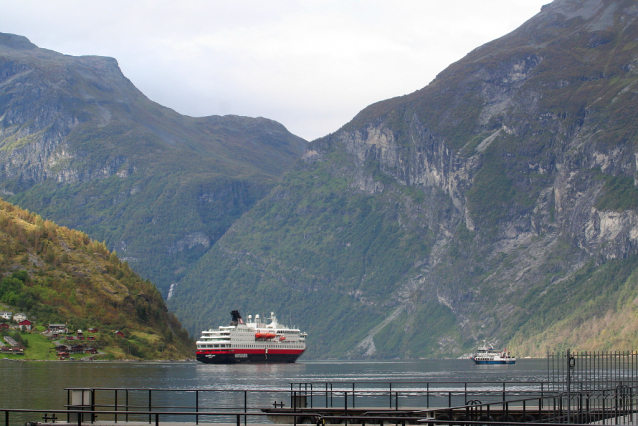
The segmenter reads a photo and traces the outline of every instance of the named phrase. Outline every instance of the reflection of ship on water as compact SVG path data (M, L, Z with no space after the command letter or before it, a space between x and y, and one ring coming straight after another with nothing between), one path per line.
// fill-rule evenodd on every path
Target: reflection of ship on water
M197 343L196 360L206 363L241 363L246 362L269 363L292 363L306 350L305 338L308 335L295 328L290 328L278 323L275 315L271 311L270 324L260 323L260 316L256 314L254 321L251 314L245 324L238 310L231 311L232 319L229 326L221 326L216 330L211 329L203 332Z
M514 364L516 360L507 349L500 350L496 350L490 345L483 345L478 348L477 353L470 358L477 364Z

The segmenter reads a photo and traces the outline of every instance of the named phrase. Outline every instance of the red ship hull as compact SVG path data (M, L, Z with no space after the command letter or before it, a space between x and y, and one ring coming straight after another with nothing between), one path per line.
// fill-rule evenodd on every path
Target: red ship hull
M293 363L303 354L304 350L270 350L266 352L265 350L240 350L214 351L198 350L196 356L197 360L203 363L222 364L247 363Z

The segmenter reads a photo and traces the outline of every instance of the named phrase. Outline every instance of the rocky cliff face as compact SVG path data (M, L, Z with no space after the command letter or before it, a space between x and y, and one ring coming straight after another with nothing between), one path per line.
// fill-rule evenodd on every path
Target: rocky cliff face
M281 175L305 151L305 141L292 135L280 124L267 119L231 116L195 118L183 116L150 101L122 74L115 59L89 56L74 57L39 48L20 35L0 34L0 193L22 206L64 225L85 231L114 249L139 272L156 282L166 296L170 284L178 281L187 269L245 211L268 192Z
M638 8L633 1L556 0L516 31L479 48L441 73L430 85L412 94L371 105L337 132L311 143L305 157L277 188L231 228L204 262L207 270L250 276L248 287L271 305L231 297L231 301L254 309L294 311L303 316L312 339L311 356L412 356L461 355L483 340L514 345L520 355L541 355L556 347L629 349L635 345L635 313L638 222L637 160L635 142L638 99ZM188 317L183 306L201 296L202 309L230 285L227 278L206 279L201 268L185 278L173 304L193 332L202 324ZM266 287L294 293L289 298L302 306L298 308L269 297ZM338 342L330 339L332 330L321 323L342 324ZM606 335L582 330L607 330ZM339 294L339 303L327 303ZM357 243L362 249L353 256Z

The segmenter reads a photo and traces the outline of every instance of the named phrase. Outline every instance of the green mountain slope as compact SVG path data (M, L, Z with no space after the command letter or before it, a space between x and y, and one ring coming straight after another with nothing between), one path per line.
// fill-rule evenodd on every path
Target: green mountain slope
M305 151L305 141L289 133L282 125L267 119L232 116L195 118L184 116L150 101L123 76L114 59L93 56L73 57L38 48L23 37L0 33L0 190L9 200L66 226L82 230L116 250L137 271L154 281L166 296L170 284L178 282L190 265L211 247L232 223L270 190L284 171Z
M193 357L194 346L188 335L174 315L168 312L164 302L156 287L151 282L142 279L102 243L92 240L84 233L59 226L39 216L0 200L0 269L2 276L0 283L0 302L13 312L21 311L39 326L46 326L51 323L64 324L71 330L97 328L100 333L97 341L88 343L99 348L100 352L110 358L147 359L181 359ZM40 350L41 358L50 357L54 343L48 343L51 351ZM41 342L34 336L26 336L34 345ZM124 337L116 337L114 332L123 331Z
M430 85L414 93L369 106L337 132L311 143L303 160L287 173L281 184L240 219L187 274L170 303L191 333L224 321L229 309L290 315L309 335L308 357L412 357L457 356L471 351L482 340L507 345L519 355L543 356L550 348L599 349L634 349L638 341L635 298L638 239L636 148L638 101L638 10L632 0L556 0L517 30L479 48L441 73Z

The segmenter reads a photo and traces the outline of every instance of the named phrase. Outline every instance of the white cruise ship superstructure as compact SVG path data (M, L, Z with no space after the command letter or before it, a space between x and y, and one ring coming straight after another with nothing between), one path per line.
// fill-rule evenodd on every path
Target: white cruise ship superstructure
M249 314L247 322L243 321L239 311L235 310L231 312L232 319L229 326L220 326L216 329L205 330L197 342L197 349L196 356L198 361L206 363L232 363L247 362L270 363L293 363L306 349L306 334L295 328L289 328L279 323L272 311L270 317L263 319L271 321L267 324L262 322L258 314L254 318Z

